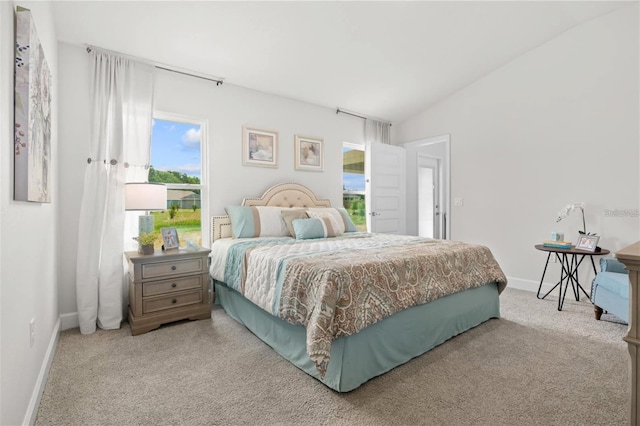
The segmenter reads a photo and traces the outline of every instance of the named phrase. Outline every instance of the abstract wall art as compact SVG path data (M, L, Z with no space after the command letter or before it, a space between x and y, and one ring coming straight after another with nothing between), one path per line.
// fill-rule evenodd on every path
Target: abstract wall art
M51 75L37 33L31 11L17 6L16 13L15 72L14 149L14 200L47 203L51 201L50 189L51 185L50 173L51 159L51 97L50 93Z
M278 168L278 133L274 131L257 129L243 126L243 165Z
M324 167L324 158L323 139L321 138L303 136L299 135L295 135L294 144L295 151L294 164L296 170L319 171L323 171Z

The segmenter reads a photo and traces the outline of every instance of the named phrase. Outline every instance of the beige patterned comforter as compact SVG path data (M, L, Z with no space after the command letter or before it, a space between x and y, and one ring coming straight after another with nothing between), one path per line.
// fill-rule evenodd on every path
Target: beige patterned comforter
M438 298L497 281L499 293L506 287L506 277L487 247L458 242L376 234L366 238L327 239L329 248L323 249L322 241L296 242L282 242L251 247L244 252L243 259L241 291L262 308L293 324L304 326L307 330L307 351L322 377L325 373L330 359L331 342L337 338L353 334L395 313L413 306L430 302ZM306 255L305 249L311 250L314 255Z

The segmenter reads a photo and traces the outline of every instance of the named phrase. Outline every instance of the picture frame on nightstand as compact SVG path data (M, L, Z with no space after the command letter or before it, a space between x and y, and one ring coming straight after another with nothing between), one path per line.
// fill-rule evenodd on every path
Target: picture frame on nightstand
M163 249L166 250L179 249L179 239L178 234L176 228L161 228L161 233L163 241Z

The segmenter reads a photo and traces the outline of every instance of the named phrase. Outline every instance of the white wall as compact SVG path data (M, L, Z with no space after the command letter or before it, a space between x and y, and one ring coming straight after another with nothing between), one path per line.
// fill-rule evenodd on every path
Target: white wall
M639 217L606 217L604 209L636 209L640 208L638 163L639 153L639 76L638 3L613 13L582 24L529 52L398 126L398 141L408 141L451 133L452 167L452 198L464 197L464 207L452 207L452 238L488 245L512 283L520 283L536 290L546 256L533 248L557 229L574 242L582 221L577 213L556 224L557 212L569 202L586 201L587 230L601 235L600 245L615 251L639 239L640 235ZM585 265L580 279L589 284L592 273ZM553 273L546 281L553 282Z
M343 141L363 143L363 121L346 115L336 115L334 110L243 88L226 83L220 86L208 81L159 70L157 74L154 104L156 110L184 115L207 120L209 133L208 149L210 185L208 189L210 214L224 214L224 206L240 203L244 197L259 196L269 186L283 182L297 182L306 185L322 197L331 199L333 205L342 205L342 145ZM60 138L63 142L60 148L60 185L65 189L60 195L64 211L58 224L62 237L60 243L60 310L63 320L63 328L77 325L76 310L75 269L77 226L84 169L86 164L89 104L89 56L82 47L60 43L60 90L64 95L60 107ZM242 166L242 125L279 131L279 165L278 169ZM293 160L295 134L323 137L325 145L325 172L295 171Z
M12 115L11 110L12 106L11 101L11 70L10 64L12 63L12 45L6 29L10 27L12 14L12 8L8 5L0 4L0 138L7 140L11 140L12 135L11 130L11 119ZM3 249L2 240L3 220L4 202L0 201L0 422L3 418L4 409L3 388L2 386L4 373L2 368L3 353L2 349L3 345L2 331L4 323L2 313L3 311L2 306L3 282L4 276L2 270L3 260L2 253ZM4 178L3 170L7 163L5 161L0 164L0 172ZM2 186L0 192L1 199L4 199L5 186ZM7 156L3 154L7 151L1 151L3 155L0 155L0 161Z
M89 56L84 49L59 42L58 46L59 62L59 90L63 95L60 101L59 135L61 142L59 149L60 167L59 179L61 190L59 195L60 205L63 207L57 224L61 237L57 248L60 253L58 277L59 287L59 307L62 329L78 327L75 280L79 215L85 170L89 153L89 122L90 118L89 95L90 79Z
M342 205L342 142L363 143L363 121L344 115L337 115L334 110L227 84L217 86L213 83L160 70L156 78L155 109L207 119L209 123L209 173L211 182L210 195L211 214L222 214L226 205L240 203L243 197L260 195L264 189L274 184L289 181L301 183L309 187L321 197L330 198L334 205ZM275 169L258 167L242 166L242 125L279 131L279 167ZM325 172L295 171L293 159L295 134L320 137L324 139L325 149Z
M58 326L57 285L57 215L59 190L57 175L59 165L57 127L58 108L57 67L57 46L55 30L49 2L0 2L0 135L3 142L0 147L0 257L2 266L0 270L1 362L0 372L1 376L0 424L11 425L32 421L57 335ZM52 76L51 96L52 100L51 172L52 186L51 204L19 202L13 201L13 151L11 141L13 136L14 7L18 4L31 10ZM34 346L30 348L29 322L33 317L36 322L36 337Z

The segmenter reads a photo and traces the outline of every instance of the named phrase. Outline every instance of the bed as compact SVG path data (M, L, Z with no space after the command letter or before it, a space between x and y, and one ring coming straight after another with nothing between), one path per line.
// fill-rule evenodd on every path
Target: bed
M488 248L459 242L427 239L418 237L354 232L344 210L332 208L329 200L317 198L312 191L303 185L288 183L272 186L259 198L245 198L241 206L228 206L227 215L212 217L212 245L210 273L214 282L216 302L232 317L296 366L337 392L348 392L465 331L500 315L499 295L506 286L506 278ZM287 230L299 238L289 237Z

